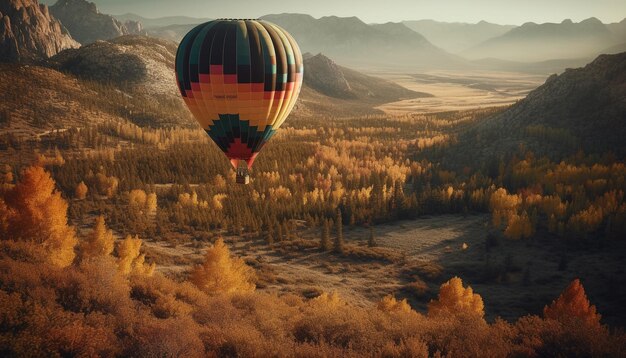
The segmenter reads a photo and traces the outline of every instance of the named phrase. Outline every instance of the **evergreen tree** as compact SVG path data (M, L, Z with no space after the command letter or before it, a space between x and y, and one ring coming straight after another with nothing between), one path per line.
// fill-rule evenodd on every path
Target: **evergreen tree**
M330 226L327 220L323 219L323 224L321 228L320 249L324 251L328 251L331 249L330 244Z
M272 225L268 225L266 236L266 240L267 244L271 246L272 245L274 244L274 231Z
M334 245L334 252L341 254L345 253L344 252L344 241L343 234L342 215L340 210L337 211L336 226L336 235Z
M369 233L368 246L371 247L375 247L376 245L376 243L374 235L374 231L372 226L370 226L369 229Z

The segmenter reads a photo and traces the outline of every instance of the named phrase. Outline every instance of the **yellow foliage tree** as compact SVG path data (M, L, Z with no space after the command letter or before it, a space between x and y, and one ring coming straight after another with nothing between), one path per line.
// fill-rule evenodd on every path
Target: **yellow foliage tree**
M0 233L3 238L17 240L30 240L42 245L48 252L48 258L53 265L60 267L67 267L73 262L75 255L74 248L77 243L74 229L67 222L67 215L68 204L55 189L55 182L41 166L31 166L24 171L20 181L10 190L5 193L4 204L5 209L0 211L0 221L5 224L0 227L4 232Z
M454 277L447 282L441 285L439 294L437 300L431 300L428 305L428 315L446 314L453 314L466 313L479 315L480 317L484 317L484 306L483 301L480 295L474 293L471 287L464 288L462 280L458 277Z
M97 219L93 230L81 247L81 253L83 258L107 256L113 252L115 241L112 230L108 230L105 224L105 220L103 216L99 216Z
M324 292L320 295L316 297L311 300L311 304L316 306L320 306L326 308L336 308L340 306L345 304L338 293L334 291L330 293Z
M561 321L568 321L572 319L578 319L591 326L600 326L601 315L596 312L596 307L590 304L585 292L584 288L579 279L574 279L570 284L552 304L544 307L544 317Z
M391 295L386 295L382 300L378 302L377 307L380 310L386 312L400 312L407 313L411 312L411 308L406 299L398 301L395 297Z
M136 235L134 238L129 235L118 244L117 252L118 256L118 269L122 274L127 275L132 273L141 275L150 276L154 273L155 267L154 263L149 265L145 263L145 255L140 253L142 242Z
M230 293L238 291L253 291L255 288L254 282L255 276L253 269L246 265L242 259L231 257L231 252L220 237L212 247L207 250L204 262L193 269L190 275L190 281L201 289L209 293Z
M86 184L82 181L76 186L75 193L75 195L76 199L80 200L84 200L85 199L88 192L88 188Z
M525 212L520 215L514 213L509 216L508 223L506 228L503 234L508 238L516 240L524 238L530 238L534 231L533 225L529 217L526 212Z

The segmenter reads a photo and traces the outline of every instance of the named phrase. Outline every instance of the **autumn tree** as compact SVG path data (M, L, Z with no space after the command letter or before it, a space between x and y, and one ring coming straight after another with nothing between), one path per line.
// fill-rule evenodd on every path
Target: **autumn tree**
M117 248L118 262L118 270L123 274L127 275L132 273L141 275L150 276L152 275L155 269L155 264L145 264L145 255L140 252L142 241L137 236L133 237L129 235L119 243Z
M437 300L431 300L428 305L428 315L446 314L473 314L484 317L484 306L483 301L480 295L473 293L472 287L463 288L463 282L459 277L454 277L447 282L441 285L439 294Z
M84 181L82 181L76 186L75 191L75 195L76 199L80 200L84 200L85 199L88 192L88 188Z
M544 317L566 322L573 319L577 319L591 326L600 326L601 315L596 312L596 307L590 304L585 292L584 288L579 279L575 279L561 294L561 295L548 306L544 306Z
M343 254L344 250L343 224L342 223L342 215L340 210L339 209L337 213L336 224L336 235L334 243L334 250L336 253Z
M255 288L254 282L255 276L253 269L246 265L242 259L232 257L230 251L222 239L218 238L212 247L207 250L204 262L193 269L190 275L190 281L198 287L206 292L215 294L222 293L230 293L240 291L253 291Z
M377 308L382 311L387 312L398 312L407 313L411 312L411 308L406 299L398 300L392 295L386 295L382 300L377 303Z
M75 255L74 248L77 243L74 229L67 222L67 214L68 204L61 196L60 192L56 191L54 182L49 173L39 166L31 166L24 171L20 180L13 188L6 192L0 206L4 207L0 212L0 221L4 223L0 228L2 237L6 239L21 240L29 240L42 245L48 252L48 258L53 265L60 267L66 267L73 262Z
M112 231L106 228L104 216L99 216L97 219L93 230L81 246L81 254L83 258L96 257L108 256L114 251L115 238Z

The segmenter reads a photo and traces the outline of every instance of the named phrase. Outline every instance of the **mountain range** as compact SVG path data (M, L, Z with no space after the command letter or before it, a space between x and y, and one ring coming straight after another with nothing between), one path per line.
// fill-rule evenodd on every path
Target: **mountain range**
M371 66L401 68L419 68L429 67L440 68L462 66L464 62L461 58L454 56L435 46L424 37L400 23L372 24L367 24L356 17L343 17L330 16L317 19L309 15L297 14L272 14L260 18L272 22L284 28L296 38L302 50L313 53L321 52L341 63L350 66L366 67Z
M626 38L619 33L619 26L607 26L594 17L577 23L567 19L560 23L549 23L539 24L528 22L501 35L487 40L460 53L464 57L471 59L494 58L511 61L532 62L559 59L592 58L596 56L612 46L626 42Z
M502 25L481 21L475 24L454 22L456 23L441 22L430 20L417 20L415 21L403 21L404 25L425 37L434 44L451 53L458 53L477 45L487 40L502 35L517 26L512 25Z

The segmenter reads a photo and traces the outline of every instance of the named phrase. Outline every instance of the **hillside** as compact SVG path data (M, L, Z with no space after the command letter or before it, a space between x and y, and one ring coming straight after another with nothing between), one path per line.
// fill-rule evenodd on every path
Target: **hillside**
M566 20L560 23L550 23L538 24L530 22L513 29L498 37L488 40L461 53L465 57L472 59L487 58L491 57L505 60L529 62L533 62L557 59L580 58L592 58L598 55L603 50L616 44L626 41L626 39L617 35L596 18L590 18L578 23Z
M556 160L575 154L581 149L588 154L603 154L610 151L619 157L626 155L626 146L623 141L626 136L626 52L614 55L602 55L583 68L569 69L560 75L552 75L543 85L529 93L527 97L503 112L481 122L466 135L458 154L463 157L462 153L470 153L472 157L466 160L485 158L493 154L504 155L518 151L521 145L539 155L547 155Z
M35 0L2 0L0 4L0 62L19 62L30 63L42 60L68 48L74 48L80 46L69 34L62 24L49 14L48 6L40 4Z
M489 39L502 35L516 26L512 25L502 25L481 21L475 24L469 23L457 23L442 22L431 20L418 20L414 21L405 21L402 23L409 28L422 35L435 45L451 53L458 53L481 43Z
M131 20L127 20L122 22L109 15L100 13L97 8L95 3L84 0L58 0L54 5L50 7L50 11L69 31L73 38L82 44L89 44L99 40L105 40L129 34L139 34L143 33L141 23Z
M309 15L299 14L273 14L260 18L279 25L291 33L297 40L303 52L323 53L337 61L346 65L363 67L375 65L381 67L401 67L414 69L426 66L434 68L458 67L464 64L463 60L442 50L431 43L421 35L411 30L402 24L392 23L373 25L368 25L356 17L342 17L330 16L317 19Z
M376 77L369 76L342 66L340 66L330 59L322 54L317 54L319 55L306 57L304 62L306 70L304 77L304 84L322 94L332 97L343 99L349 99L375 103L382 103L396 101L403 99L431 96L427 94L415 92L407 89L389 81Z
M4 125L10 126L10 132L20 137L32 138L49 130L83 126L106 120L129 121L142 126L157 127L174 125L195 128L195 122L183 104L176 87L173 68L176 46L173 42L142 36L131 35L63 51L47 61L47 67L27 67L7 64L0 69L2 97L0 108ZM409 90L379 78L368 76L338 65L323 55L309 57L305 62L305 85L291 117L308 117L325 113L333 115L380 113L372 107L382 103L428 95ZM339 82L338 78L344 80L345 92L334 92L328 80ZM32 91L34 85L38 90Z

